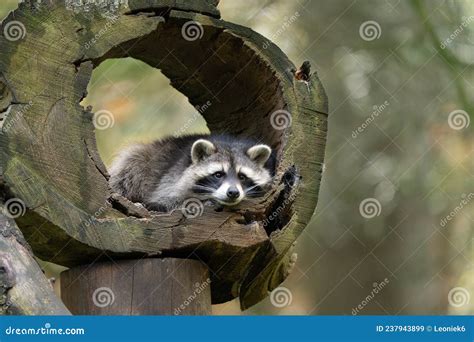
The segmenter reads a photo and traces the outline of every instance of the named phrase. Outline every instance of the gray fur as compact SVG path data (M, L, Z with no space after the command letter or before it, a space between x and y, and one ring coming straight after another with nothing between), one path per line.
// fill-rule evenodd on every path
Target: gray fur
M244 188L251 181L260 189L266 189L271 180L272 166L270 155L271 150L267 145L259 144L251 140L239 139L234 137L217 135L192 135L158 140L148 144L133 144L119 153L110 168L110 183L112 190L135 202L140 202L150 209L160 211L169 211L177 207L188 198L212 199L225 205L234 205L252 194L255 186ZM197 193L195 189L209 188L209 185L199 185L202 179L209 179L222 182L210 193ZM225 195L230 193L228 188L240 190L239 196L232 204ZM220 170L224 171L225 179L219 180L213 178ZM243 171L248 178L244 183L240 177Z

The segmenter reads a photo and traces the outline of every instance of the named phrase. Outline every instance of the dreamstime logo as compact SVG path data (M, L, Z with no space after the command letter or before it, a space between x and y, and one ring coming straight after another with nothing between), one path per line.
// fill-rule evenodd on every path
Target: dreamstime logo
M183 214L186 218L190 218L192 219L202 215L204 210L204 206L203 202L196 198L189 198L183 202L183 206L181 210Z
M181 33L183 38L188 41L194 41L202 38L204 33L204 31L203 27L199 22L195 21L188 21L182 26Z
M448 123L451 128L455 130L460 130L468 127L470 123L470 119L469 115L466 111L462 110L454 110L449 114L448 119Z
M84 328L61 328L53 327L51 323L47 322L43 326L41 325L27 328L23 327L23 328L15 326L9 326L2 331L5 335L18 336L57 336L70 335L68 336L77 335L85 335L86 332ZM6 307L8 308L11 304L8 300ZM5 306L0 309L0 313L5 314L5 311L1 312ZM20 340L23 338L19 338ZM15 340L15 338L12 339Z
M276 110L271 114L270 118L270 122L273 128L277 130L282 130L287 128L291 126L292 122L292 118L291 113L285 110Z
M270 46L272 40L273 41L274 41L286 31L300 16L300 14L297 10L292 16L288 17L286 15L283 19L283 22L279 29L273 34L270 36L270 40L266 40L263 45L263 48L266 49Z
M109 306L113 304L115 300L115 297L113 292L110 288L106 287L101 287L96 289L93 293L92 299L95 306L102 308Z
M359 30L359 34L362 39L366 41L372 41L376 39L379 39L381 35L381 28L379 23L375 21L371 20L369 20L361 24Z
M113 12L107 12L107 11L101 15L103 16L103 17L107 19L107 20L104 26L88 41L84 44L84 46L87 50L91 48L94 45L108 32L119 19L119 16L112 13Z
M103 205L105 206L101 206L96 212L94 212L93 216L88 217L88 218L84 223L86 227L88 227L94 224L95 220L103 214L108 208L108 206L107 205Z
M448 301L451 306L456 307L461 307L469 303L470 301L470 294L468 290L462 287L455 287L450 290L448 294Z
M174 311L174 315L178 315L190 305L200 294L204 292L204 291L211 283L211 279L207 278L204 282L200 283L198 282L194 284L194 288L192 293L185 299L183 303L178 306Z
M373 284L373 288L369 294L354 308L352 310L352 315L356 315L368 305L376 296L378 294L386 287L389 283L390 282L388 278L386 278L381 282L380 283L374 282Z
M192 117L186 121L186 122L183 126L176 130L173 134L174 137L178 137L184 134L191 126L196 120L200 118L203 113L208 110L212 103L209 99L207 102L206 102L202 105L196 105L194 108L198 111L194 113L193 113Z
M22 216L26 213L26 206L24 202L21 199L17 198L11 198L5 202L3 213L6 216L13 219L18 218Z
M299 188L295 188L297 189L287 198L274 210L264 219L263 223L263 227L267 227L272 221L279 217L280 217L281 213L285 210L287 206L293 203L297 195L299 194L300 190Z
M366 218L370 219L380 215L381 211L381 204L377 199L373 198L366 198L360 203L359 208L360 214L365 218Z
M11 111L11 105L9 108L6 114L7 116L12 115L13 119L9 121L4 123L1 127L4 133L5 132L6 132L23 118L26 113L30 110L34 103L30 100L27 104L23 105L22 105L20 109L16 111Z
M452 32L448 38L443 41L440 45L441 49L444 49L454 41L464 30L473 20L474 22L474 16L469 16L471 17L463 17L463 20L459 26Z
M390 104L388 101L386 101L380 105L375 105L373 106L373 110L371 114L357 129L352 132L352 138L355 139L376 119Z
M104 110L99 110L98 112L94 113L93 122L94 125L96 129L100 130L104 130L113 127L115 123L115 120L113 115L110 111Z
M17 41L24 38L26 35L26 29L24 25L24 24L19 21L14 20L7 23L4 27L3 33L6 39L13 42L13 41Z
M462 194L461 197L462 198L460 202L448 215L441 219L440 224L441 227L445 227L449 221L450 221L465 207L474 199L474 193L470 192L472 193L466 194Z
M278 308L282 308L291 305L293 299L291 291L288 288L284 287L277 287L271 292L270 296L270 300L273 306L277 307Z

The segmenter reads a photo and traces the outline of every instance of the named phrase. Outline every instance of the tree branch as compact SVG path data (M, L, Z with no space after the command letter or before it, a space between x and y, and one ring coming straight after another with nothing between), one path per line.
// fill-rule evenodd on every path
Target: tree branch
M0 314L31 315L69 315L70 313L64 305L55 294L50 283L46 278L35 260L31 251L22 234L15 224L14 220L0 214Z

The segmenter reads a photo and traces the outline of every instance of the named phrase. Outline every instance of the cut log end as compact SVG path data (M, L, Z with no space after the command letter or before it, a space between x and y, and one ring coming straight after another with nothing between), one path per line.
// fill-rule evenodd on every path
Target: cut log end
M75 267L61 274L61 296L64 303L73 314L78 315L211 315L211 282L207 268L198 261L180 259L166 258L164 259L144 259L99 263L87 266Z

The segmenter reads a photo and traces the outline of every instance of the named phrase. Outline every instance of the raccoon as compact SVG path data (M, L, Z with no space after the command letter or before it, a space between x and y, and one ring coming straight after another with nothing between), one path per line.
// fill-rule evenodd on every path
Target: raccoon
M222 206L228 207L235 206L247 198L263 196L271 183L275 167L275 158L271 148L267 145L248 139L243 139L225 135L190 135L179 137L170 137L147 144L135 144L119 153L109 169L111 189L134 202L141 202L148 210L159 211L170 211L178 207L188 198L196 197L202 200L209 200Z

